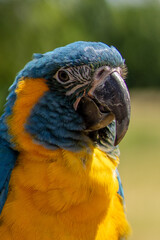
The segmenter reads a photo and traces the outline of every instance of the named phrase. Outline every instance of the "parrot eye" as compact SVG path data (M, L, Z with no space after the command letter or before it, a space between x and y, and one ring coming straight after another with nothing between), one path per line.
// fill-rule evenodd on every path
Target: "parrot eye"
M69 76L67 72L64 70L60 70L58 73L58 79L63 82L65 82L69 80Z

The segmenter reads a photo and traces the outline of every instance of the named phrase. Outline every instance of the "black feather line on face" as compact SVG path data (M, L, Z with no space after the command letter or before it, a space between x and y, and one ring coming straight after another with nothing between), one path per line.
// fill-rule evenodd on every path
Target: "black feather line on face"
M51 91L56 91L60 93L58 94L65 94L69 99L73 99L78 97L82 95L82 91L84 94L84 92L88 91L92 81L92 77L94 73L93 66L83 65L81 66L72 67L68 68L63 68L59 69L53 77L53 78L47 80L47 83ZM68 78L66 81L62 81L62 79L59 79L59 73L60 71L64 71L67 75L68 73Z

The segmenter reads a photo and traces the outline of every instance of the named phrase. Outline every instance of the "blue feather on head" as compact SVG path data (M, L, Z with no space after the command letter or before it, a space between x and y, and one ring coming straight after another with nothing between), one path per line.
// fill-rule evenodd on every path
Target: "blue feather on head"
M48 52L44 54L34 54L34 59L28 63L20 73L23 77L39 78L43 78L48 79L54 75L59 68L64 67L76 66L92 64L95 65L99 64L103 65L107 65L115 67L123 65L124 61L121 56L119 52L113 46L111 47L103 43L91 42L86 42L81 41L72 43L63 47L58 48L52 51Z

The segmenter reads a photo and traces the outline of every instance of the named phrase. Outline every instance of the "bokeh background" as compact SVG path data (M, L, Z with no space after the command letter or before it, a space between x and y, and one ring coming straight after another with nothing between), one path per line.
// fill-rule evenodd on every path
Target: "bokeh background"
M134 0L0 0L0 110L2 113L8 88L13 81L17 72L30 60L34 52L43 53L71 42L80 40L91 41L100 41L115 46L126 60L128 68L128 77L126 81L131 94L132 108L131 122L129 130L125 138L120 145L121 149L121 163L119 168L125 192L128 218L133 229L133 233L130 239L139 240L160 240L159 230L160 220L160 121L160 1Z

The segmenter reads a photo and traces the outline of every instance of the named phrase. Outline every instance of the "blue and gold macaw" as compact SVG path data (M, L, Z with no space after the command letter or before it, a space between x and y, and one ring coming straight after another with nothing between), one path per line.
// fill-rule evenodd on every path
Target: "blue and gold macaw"
M114 47L110 47L103 43L81 41L73 43L44 54L35 54L33 59L19 73L10 89L4 113L0 119L0 239L7 240L117 240L128 237L129 227L125 216L123 204L123 190L117 168L119 161L119 151L117 145L125 135L129 124L130 112L130 100L128 91L124 81L126 70L124 62L120 54Z

